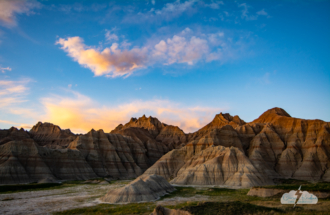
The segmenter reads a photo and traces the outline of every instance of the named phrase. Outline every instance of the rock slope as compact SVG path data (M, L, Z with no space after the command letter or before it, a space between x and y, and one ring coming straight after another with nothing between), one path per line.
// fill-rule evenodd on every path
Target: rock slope
M187 136L189 141L183 148L170 151L146 171L144 175L153 174L163 175L166 179L171 179L171 183L186 185L224 185L246 187L261 185L272 184L275 178L289 178L312 181L330 181L330 123L319 120L306 120L291 117L287 112L279 108L274 108L265 112L257 119L250 123L246 123L237 117L231 117L230 115L221 113L215 117L213 121L198 131Z
M143 177L139 177L127 185L121 188L114 190L110 190L105 196L101 198L101 201L111 203L126 203L141 202L152 201L157 199L162 196L175 190L175 188L171 185L162 177L158 175L151 175Z

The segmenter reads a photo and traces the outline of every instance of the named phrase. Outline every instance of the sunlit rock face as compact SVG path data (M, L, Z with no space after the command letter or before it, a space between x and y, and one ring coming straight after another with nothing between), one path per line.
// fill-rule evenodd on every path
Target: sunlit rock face
M279 108L274 108L265 112L257 119L249 123L245 122L238 117L223 113L217 114L211 122L194 133L186 134L177 126L167 125L161 122L156 118L143 116L137 119L133 117L127 124L118 126L111 133L105 133L101 130L93 130L83 135L77 135L50 123L38 123L28 132L21 129L12 128L0 131L0 184L34 182L46 179L53 180L77 180L101 177L110 177L118 179L134 178L144 173L146 176L154 174L162 176L174 183L184 185L223 185L243 187L270 184L277 178L289 178L312 181L330 181L330 123L319 120L306 120L291 117L287 112Z
M138 128L146 130L150 135L148 136L152 139L162 143L170 150L176 148L180 148L187 143L187 136L179 127L165 124L160 122L157 118L151 117L147 117L144 115L137 119L132 117L129 122L124 125L120 124L110 133L118 133L122 134L127 132L131 133L134 131L127 131L128 129L133 128ZM133 135L136 136L136 134Z
M224 185L246 187L269 184L273 184L273 179L280 178L291 178L312 181L330 181L330 128L330 123L319 120L304 120L291 117L287 112L279 108L274 108L265 112L257 119L247 124L244 121L226 114L218 114L212 122L198 131L187 136L189 142L181 149L173 150L168 153L147 170L144 174L158 174L172 181L171 183L183 185Z
M105 196L101 198L101 201L112 203L128 203L139 202L152 201L157 199L162 196L175 190L175 188L170 184L162 176L156 175L149 175L147 176L141 176L136 179L127 185L121 188L114 190L110 190Z

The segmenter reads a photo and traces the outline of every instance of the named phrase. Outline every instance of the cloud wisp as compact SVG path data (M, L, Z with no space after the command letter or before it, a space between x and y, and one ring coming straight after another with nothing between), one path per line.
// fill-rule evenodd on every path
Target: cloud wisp
M256 14L252 15L249 13L249 8L250 8L252 7L246 4L247 3L243 3L237 6L240 8L243 8L241 12L242 14L241 13L241 18L246 20L247 21L257 20L259 16L266 16L267 18L271 18L270 17L267 12L263 9L259 11L256 12Z
M235 41L231 38L226 36L223 32L219 32L207 34L203 33L195 34L191 29L187 28L172 37L165 39L161 39L156 42L148 43L142 47L136 47L128 49L131 44L125 41L112 43L110 47L103 49L96 47L92 47L85 45L83 39L79 37L60 38L56 43L71 57L82 66L91 70L97 76L115 77L122 76L126 77L138 70L142 68L146 68L153 65L170 65L175 63L193 65L201 61L205 62L218 61L223 62L236 57L234 52L244 46L242 41ZM118 39L117 35L110 33L106 35L106 40L111 39Z
M33 9L42 7L41 6L41 4L36 1L16 0L1 0L0 3L0 24L1 24L7 27L12 27L17 25L16 16L20 14L25 14L27 15L34 14Z
M101 106L97 104L97 102L86 96L72 90L73 97L64 97L56 95L42 99L41 102L45 109L46 114L42 120L51 122L65 128L69 128L78 133L83 133L93 129L102 129L108 132L115 128L118 125L128 122L131 117L138 117L144 114L156 117L161 121L167 124L177 125L186 132L190 132L195 131L200 128L213 119L214 115L226 109L207 107L201 107L197 106L193 107L187 107L177 103L167 100L160 100L158 99L142 101L143 100L137 100L115 106Z
M22 103L22 102L26 101L24 97L28 92L29 88L28 89L27 84L32 80L28 79L22 79L24 80L16 81L4 80L0 80L0 98L1 102L0 104L0 108L2 108L10 106L14 104Z
M0 67L0 71L3 73L6 73L6 71L10 71L13 69L9 67L4 68Z

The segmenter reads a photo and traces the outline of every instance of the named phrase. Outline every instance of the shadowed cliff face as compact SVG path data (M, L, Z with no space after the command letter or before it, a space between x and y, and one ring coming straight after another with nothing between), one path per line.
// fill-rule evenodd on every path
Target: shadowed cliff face
M59 127L49 123L39 123L32 128L30 133L23 130L17 130L15 127L8 130L0 130L0 184L6 184L25 183L36 182L45 180L49 181L64 180L83 180L100 177L110 177L116 179L127 179L134 178L140 175L163 155L168 152L168 148L163 144L155 140L145 129L131 128L122 132L124 134L114 134L104 133L102 129L97 131L93 130L84 135L74 135L68 130L61 130Z
M41 146L46 146L50 148L66 148L76 137L76 135L72 133L69 129L63 130L58 126L50 123L45 122L47 123L38 122L29 132L36 143Z
M32 128L30 132L13 128L6 130L0 130L0 183L4 184L13 183L24 183L38 181L45 179L56 180L72 180L102 177L109 177L121 179L134 178L142 174L150 175L156 174L172 180L174 184L205 185L223 185L243 187L271 184L275 178L290 178L313 181L330 181L330 123L319 120L306 120L291 117L287 112L279 108L274 108L265 112L257 119L249 123L245 122L238 117L220 113L208 124L196 132L187 135L178 127L162 123L156 118L143 116L137 119L133 118L126 125L120 125L110 133L105 133L101 130L92 130L84 135L76 135L53 124L40 122Z

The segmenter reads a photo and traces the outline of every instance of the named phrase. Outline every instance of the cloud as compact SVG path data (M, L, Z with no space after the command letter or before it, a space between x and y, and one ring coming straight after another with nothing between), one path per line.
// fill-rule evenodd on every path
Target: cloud
M166 3L164 7L160 10L155 10L155 14L160 15L168 19L181 15L184 12L192 8L192 6L198 1L196 0L191 0L185 1L181 3L180 0L178 0L173 3Z
M160 57L167 60L167 64L180 63L186 63L190 65L197 61L203 57L203 55L208 55L209 51L208 41L194 36L192 36L188 41L185 37L174 35L173 38L170 38L165 41L161 40L155 47L153 54L156 57Z
M209 4L205 4L205 7L209 7L213 9L220 9L220 5L224 5L223 1L215 1L211 0L213 1Z
M258 10L257 14L260 15L268 16L268 13L264 10L266 9L263 9L259 11Z
M12 126L14 126L18 128L23 128L27 130L31 129L33 126L32 124L19 123L11 121L4 120L0 120L0 123L5 124Z
M33 80L25 78L27 79L16 80L18 81L6 80L0 80L0 112L3 117L15 117L20 116L20 121L24 121L23 118L31 118L35 119L40 116L40 112L34 110L28 107L26 102L28 102L27 97L29 93L29 88L27 85ZM9 121L2 119L0 123L4 124L8 124L12 127L14 125L18 127L29 128L30 124L24 123L20 123Z
M9 67L4 68L0 67L0 71L3 73L5 73L6 71L10 71L13 70Z
M199 62L204 62L219 61L222 63L228 60L237 57L239 52L244 48L244 44L242 36L236 41L231 38L226 36L224 32L220 31L213 33L195 33L189 28L187 28L169 38L159 38L156 40L149 40L144 46L128 49L131 44L125 41L118 43L112 43L110 47L106 48L102 51L101 48L90 47L84 44L83 38L77 37L60 38L56 43L71 57L82 66L91 70L96 76L100 76L104 75L108 77L128 76L140 69L149 67L153 65L159 65L184 64L193 65Z
M1 0L0 3L0 24L1 24L8 27L17 26L16 17L19 14L28 14L26 15L34 14L33 9L42 7L41 6L41 4L35 1L17 0Z
M156 1L155 3L155 0L151 0L152 5L155 5Z
M297 203L298 204L315 204L318 202L318 198L314 195L306 191L302 191L298 190L301 195ZM297 191L292 190L288 193L284 193L281 198L281 204L295 204L296 201L298 196L296 195Z
M106 32L105 37L107 41L118 41L118 36L116 34L112 33L111 32L110 30L106 30Z
M60 48L67 52L70 57L71 57L81 65L86 68L91 69L93 73L97 76L105 75L109 77L113 77L126 75L127 76L131 74L135 70L144 67L147 59L146 52L146 48L138 49L140 48L134 48L130 50L120 50L117 43L113 43L111 47L106 48L102 51L85 45L83 39L79 37L69 37L66 39L61 38L55 43L63 46Z
M0 80L0 101L1 99L0 107L1 109L7 107L12 106L10 105L21 103L25 101L26 101L24 97L27 93L29 89L26 85L32 80L29 79L22 79L24 80L16 81L4 80Z
M189 0L181 2L180 0L176 0L176 1L170 3L166 3L162 8L157 10L157 9L152 8L147 12L140 12L136 14L130 14L124 18L123 22L143 23L148 22L154 22L166 20L167 21L173 20L172 19L180 16L185 13L192 13L197 12L198 8L194 6L200 1L196 0Z
M115 128L117 125L127 123L131 117L138 117L144 114L156 117L161 121L167 124L177 125L186 132L190 132L195 131L205 125L212 120L215 114L225 110L220 108L204 107L197 106L189 107L167 100L153 99L155 100L137 100L115 106L100 106L97 102L86 96L74 91L71 91L73 96L68 97L64 97L56 95L42 99L41 102L45 109L46 114L42 120L51 122L65 128L69 128L76 132L86 132L92 129L102 129L108 132Z
M266 9L259 10L261 11L256 12L256 15L249 15L249 8L250 8L252 7L246 4L247 3L243 3L239 5L238 6L238 7L242 7L244 9L241 11L242 15L241 13L241 18L246 20L249 21L253 20L257 20L259 16L267 16L267 18L271 18L270 17L266 11L264 10Z

